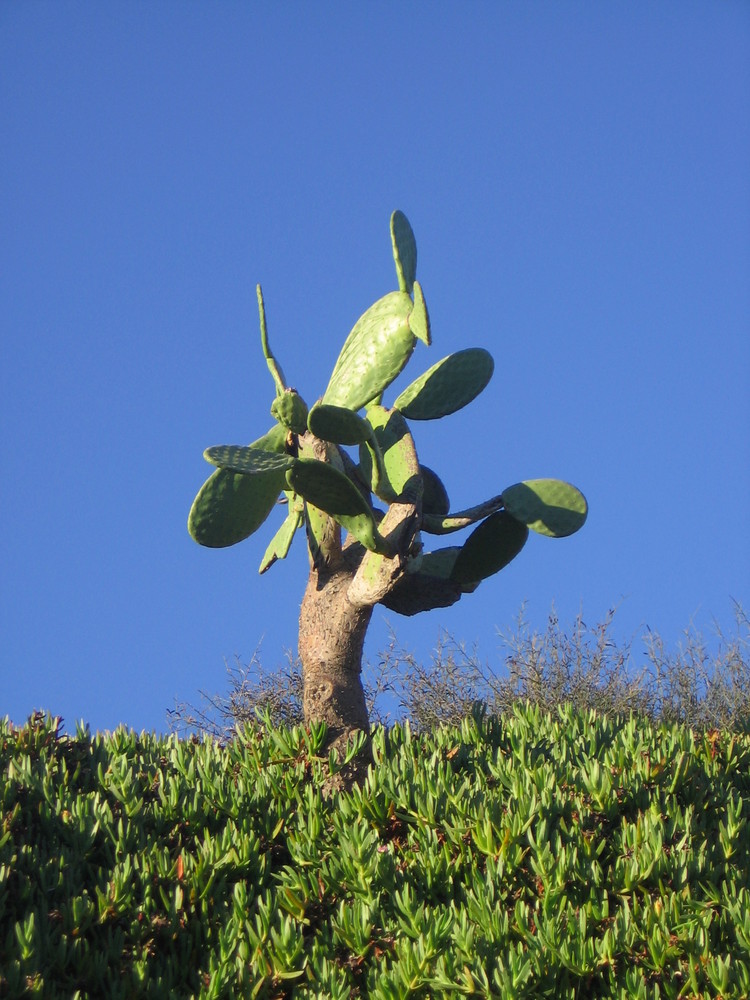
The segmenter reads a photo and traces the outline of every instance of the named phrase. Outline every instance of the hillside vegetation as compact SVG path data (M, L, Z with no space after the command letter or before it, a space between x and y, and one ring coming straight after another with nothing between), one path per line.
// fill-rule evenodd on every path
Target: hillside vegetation
M35 716L22 729L0 723L0 997L149 997L352 997L624 998L750 997L750 736L717 730L698 733L683 725L655 724L633 714L609 716L562 707L549 713L526 703L497 718L477 712L459 725L415 735L408 725L374 731L372 765L364 787L325 797L324 728L245 726L229 741L164 738L120 730L108 735L62 735L51 717Z

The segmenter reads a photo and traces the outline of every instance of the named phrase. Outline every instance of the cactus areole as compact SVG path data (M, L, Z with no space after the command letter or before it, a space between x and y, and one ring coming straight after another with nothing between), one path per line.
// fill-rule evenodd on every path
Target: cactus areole
M285 515L264 553L259 569L262 574L287 554L298 531L307 539L310 572L301 607L298 644L304 679L304 710L307 722L327 722L329 746L340 751L356 730L368 730L368 716L360 676L364 637L376 603L405 616L452 605L510 562L523 548L530 530L557 538L577 532L587 518L587 501L576 487L555 479L535 479L516 484L466 510L451 512L446 488L437 472L420 464L409 422L441 419L469 403L486 387L493 373L493 358L482 348L464 349L435 362L386 406L382 396L410 359L418 341L431 345L430 325L424 295L416 277L416 240L406 216L398 210L391 216L391 239L399 289L380 297L357 321L342 348L323 396L311 408L287 382L270 348L261 288L257 289L263 352L276 390L270 411L275 424L251 445L209 447L203 455L216 469L197 493L188 517L189 534L202 546L231 546L256 532L275 510ZM470 528L462 543L426 548L424 538L452 533Z

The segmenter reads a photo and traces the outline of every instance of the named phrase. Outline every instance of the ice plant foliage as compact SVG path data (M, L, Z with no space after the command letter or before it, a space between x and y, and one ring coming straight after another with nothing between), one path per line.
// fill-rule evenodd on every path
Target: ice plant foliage
M342 348L324 393L311 407L290 387L270 347L262 291L257 287L263 353L274 383L273 426L250 445L223 445L207 448L203 457L217 468L198 492L187 519L191 536L204 547L231 546L256 532L284 497L286 516L267 546L260 565L261 574L287 555L295 537L304 529L312 568L300 620L300 651L305 677L305 711L308 721L323 720L340 732L367 726L359 678L362 645L372 609L378 602L405 616L453 604L509 563L525 545L530 530L552 537L568 536L582 527L587 515L586 499L573 485L554 479L534 479L508 486L498 494L462 511L451 511L447 490L439 474L420 463L409 422L441 419L470 403L489 383L494 367L491 355L481 347L460 350L435 362L387 406L382 396L410 359L418 340L430 347L432 338L425 298L416 276L417 252L413 231L404 213L395 211L390 226L398 287L375 302L356 322ZM425 548L424 535L444 535L471 527L463 543Z

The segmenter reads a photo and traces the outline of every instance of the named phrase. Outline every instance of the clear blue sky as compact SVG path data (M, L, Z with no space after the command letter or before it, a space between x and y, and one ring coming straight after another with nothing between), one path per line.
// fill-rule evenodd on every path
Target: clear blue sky
M289 379L311 403L323 390L343 339L364 308L396 286L387 226L393 208L405 210L419 240L419 273L433 322L433 348L418 346L402 385L452 349L484 345L496 358L495 376L479 401L440 424L414 426L421 458L441 471L455 508L478 502L520 479L555 475L580 485L591 505L584 531L561 541L533 536L517 561L450 610L406 620L377 608L366 651L374 658L390 623L406 646L426 657L443 626L495 662L498 628L510 627L524 598L532 624L543 628L553 600L566 626L581 608L591 624L618 603L617 635L629 639L652 627L673 646L691 620L710 634L713 619L731 631L733 598L750 605L750 9L745 2L519 3L87 3L6 1L0 5L0 280L2 339L2 565L0 713L19 723L37 707L99 728L163 729L175 698L197 701L199 688L226 692L225 659L249 658L259 642L268 665L296 646L296 621L308 565L302 544L261 579L256 570L273 527L230 550L202 550L186 534L186 512L210 468L200 456L207 445L249 441L269 428L273 386L260 353L254 286L263 283L271 340Z

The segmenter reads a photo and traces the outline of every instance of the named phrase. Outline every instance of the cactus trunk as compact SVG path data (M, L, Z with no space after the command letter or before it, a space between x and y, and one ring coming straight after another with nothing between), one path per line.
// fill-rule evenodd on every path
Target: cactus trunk
M347 740L359 729L369 733L369 720L361 678L362 654L366 631L372 615L373 606L355 606L348 598L347 591L352 579L350 568L341 566L332 571L324 567L311 569L300 612L298 649L302 665L304 686L303 705L306 722L325 722L328 727L327 749L336 749L341 757ZM354 775L342 774L344 781L351 781ZM367 767L360 754L360 767Z

